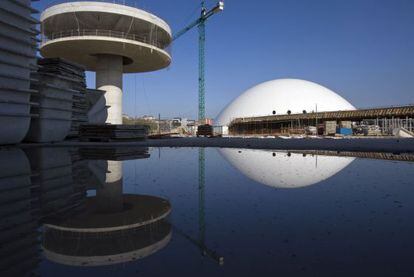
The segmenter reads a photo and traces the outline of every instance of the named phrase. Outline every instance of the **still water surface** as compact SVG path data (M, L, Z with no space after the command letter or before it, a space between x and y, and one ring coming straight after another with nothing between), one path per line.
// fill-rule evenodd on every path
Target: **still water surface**
M414 250L414 157L408 155L402 156L373 154L366 158L358 158L348 153L316 152L297 152L237 149L159 148L109 149L104 150L51 148L22 149L0 149L0 243L0 276L32 274L40 276L343 276L414 276L413 254Z

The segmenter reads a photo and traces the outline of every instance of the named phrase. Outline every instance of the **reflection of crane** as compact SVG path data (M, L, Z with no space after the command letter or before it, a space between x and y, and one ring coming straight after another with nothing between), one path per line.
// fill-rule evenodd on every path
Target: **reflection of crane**
M199 200L199 211L198 209L199 217L199 239L200 243L204 244L205 238L205 190L204 192L205 186L205 149L203 148L199 148L198 178Z
M199 200L199 207L198 211L199 221L199 236L198 240L194 239L182 231L175 227L175 229L177 232L199 248L203 256L207 256L214 260L221 265L225 264L224 263L224 257L219 255L214 251L208 248L205 244L205 199L204 195L205 181L205 148L199 148L198 178Z
M175 40L196 26L198 27L199 35L199 84L198 107L198 120L201 121L205 118L205 24L206 20L216 13L223 11L224 7L224 2L220 1L211 10L207 11L205 4L205 0L201 0L201 14L199 18L173 36L173 40ZM198 242L188 237L187 238L198 246L204 255L208 255L209 256L221 264L224 262L224 258L219 256L215 252L208 249L205 245L205 199L204 195L205 181L205 148L199 148L199 166L198 170L199 200L199 238Z
M199 199L199 211L198 209L199 217L199 238L198 245L203 255L206 255L218 262L221 266L224 262L224 257L220 256L215 252L209 249L205 244L205 186L205 148L199 148L199 166L198 170Z
M224 8L224 2L220 0L215 7L208 11L205 6L205 0L201 0L201 14L199 18L189 25L177 33L173 36L173 40L175 40L193 28L193 27L198 26L199 34L199 90L198 115L198 119L201 120L205 119L205 57L205 23L207 19L216 13L221 12Z

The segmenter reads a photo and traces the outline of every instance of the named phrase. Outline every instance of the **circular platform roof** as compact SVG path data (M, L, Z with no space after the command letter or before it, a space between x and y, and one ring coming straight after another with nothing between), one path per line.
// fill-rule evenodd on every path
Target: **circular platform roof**
M172 234L172 229L170 224L164 220L151 224L152 227L143 226L130 230L124 231L117 231L103 234L101 233L93 233L86 235L82 233L60 231L52 228L45 228L43 235L42 244L43 252L47 259L57 263L74 266L99 266L122 263L141 259L151 255L165 247L170 241Z
M39 52L46 58L59 57L84 65L87 70L95 71L97 56L103 54L119 55L124 57L124 73L143 72L161 69L171 64L171 55L165 50L172 41L171 29L166 22L154 15L139 9L123 5L100 2L86 1L88 2L72 2L55 5L45 10L41 16L42 41Z

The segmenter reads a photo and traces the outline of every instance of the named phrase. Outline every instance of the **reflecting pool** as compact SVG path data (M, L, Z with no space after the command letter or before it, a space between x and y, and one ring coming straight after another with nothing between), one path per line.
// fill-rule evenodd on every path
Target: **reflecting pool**
M0 276L413 276L412 258L414 251L414 154L334 152L330 151L280 151L240 149L188 148L57 148L0 148Z

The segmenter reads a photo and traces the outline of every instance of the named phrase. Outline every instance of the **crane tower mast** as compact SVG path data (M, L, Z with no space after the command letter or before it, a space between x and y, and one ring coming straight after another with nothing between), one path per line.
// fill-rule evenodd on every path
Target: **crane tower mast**
M177 39L191 29L196 26L198 27L199 37L199 79L198 102L198 120L201 121L205 119L205 24L208 18L217 13L223 11L224 7L224 1L219 1L216 6L211 9L212 10L207 11L204 0L201 3L201 12L200 17L183 29L175 34L173 37L173 41Z

